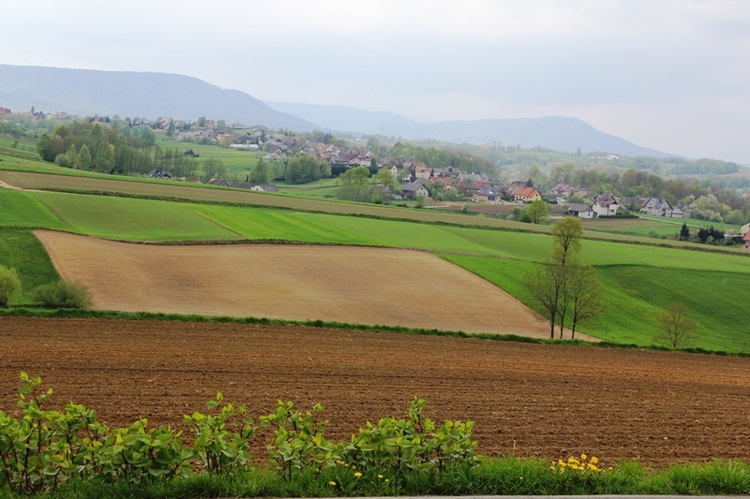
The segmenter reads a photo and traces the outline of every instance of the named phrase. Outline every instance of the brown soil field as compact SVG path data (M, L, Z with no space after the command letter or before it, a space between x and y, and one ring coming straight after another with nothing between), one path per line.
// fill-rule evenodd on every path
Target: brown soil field
M57 270L64 279L81 282L90 290L97 308L117 311L265 317L304 321L313 320L473 332L485 332L545 337L549 334L546 324L538 320L527 307L507 293L477 276L430 253L410 250L333 246L287 245L208 245L170 246L123 243L51 231L36 231Z
M127 425L140 417L148 417L150 425L179 424L183 414L206 410L203 404L221 390L232 403L246 404L254 416L271 412L276 399L293 400L299 409L309 409L316 401L325 405L330 437L343 440L366 422L389 416L403 417L414 394L428 400L426 415L436 420L455 419L476 421L474 434L480 454L561 457L583 453L598 456L606 467L622 459L638 458L652 468L677 462L735 458L750 460L750 359L681 353L532 344L472 339L293 327L146 321L1 317L0 322L0 409L14 412L20 370L43 377L44 385L55 389L51 404L58 409L71 400L97 410L100 420L113 426ZM256 455L265 457L265 439L254 442Z

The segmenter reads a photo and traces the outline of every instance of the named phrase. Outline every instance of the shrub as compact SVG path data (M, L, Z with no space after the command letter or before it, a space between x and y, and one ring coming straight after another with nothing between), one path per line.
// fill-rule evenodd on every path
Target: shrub
M2 266L0 266L0 306L7 307L10 298L15 294L21 290L21 283L15 269Z
M53 308L88 308L94 303L86 287L82 284L78 282L70 282L61 280L56 283L47 284L37 287L35 291L35 297L39 301L46 307Z

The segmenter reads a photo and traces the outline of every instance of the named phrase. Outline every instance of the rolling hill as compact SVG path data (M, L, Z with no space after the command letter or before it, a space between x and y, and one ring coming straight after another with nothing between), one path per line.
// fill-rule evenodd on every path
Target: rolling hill
M259 124L274 128L289 128L301 131L309 131L319 127L298 117L274 110L254 97L240 91L223 89L195 78L175 74L115 71L107 71L0 65L0 105L15 110L29 110L33 105L37 111L52 112L61 111L82 115L119 115L123 117L141 117L150 119L165 117L194 121L201 116L216 119L224 119L229 123L238 122L250 126Z
M262 125L272 128L286 128L303 132L318 129L359 134L379 134L415 140L428 139L454 143L484 144L493 142L526 148L539 146L563 152L604 152L628 156L666 157L671 155L641 147L618 137L604 133L576 118L554 117L420 123L391 112L371 112L347 107L273 102L265 103L244 92L224 89L190 76L162 73L107 71L4 65L0 65L0 106L26 111L34 107L38 111L51 112L62 111L74 114L149 118L167 117L193 121L201 116L249 125Z

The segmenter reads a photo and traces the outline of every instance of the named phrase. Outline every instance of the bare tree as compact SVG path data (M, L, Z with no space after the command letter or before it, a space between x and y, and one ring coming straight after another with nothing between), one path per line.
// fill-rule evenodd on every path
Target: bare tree
M657 316L657 322L660 328L654 336L653 342L659 344L665 344L672 348L678 348L687 346L692 343L695 339L694 331L698 324L691 318L687 315L687 308L684 303L671 305Z
M536 265L529 273L524 276L524 283L527 288L536 302L540 305L544 312L542 316L550 322L550 338L554 338L555 324L557 318L560 312L561 300L565 279L565 268L554 261L548 264L544 264Z
M566 286L566 290L570 303L572 316L571 331L571 339L574 339L575 333L578 325L600 316L604 308L601 298L602 294L602 288L597 275L595 268L587 263L573 266L568 274L568 281Z

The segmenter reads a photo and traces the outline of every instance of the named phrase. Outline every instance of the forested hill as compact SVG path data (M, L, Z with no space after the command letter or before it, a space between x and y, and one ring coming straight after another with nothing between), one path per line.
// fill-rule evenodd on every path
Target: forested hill
M89 70L5 65L0 65L0 105L16 111L27 111L34 107L37 111L50 112L64 111L71 114L149 118L166 117L193 121L202 116L231 123L237 122L250 126L260 124L272 128L288 128L300 131L309 131L320 127L300 118L273 109L257 99L240 91L223 89L195 78L175 74Z

